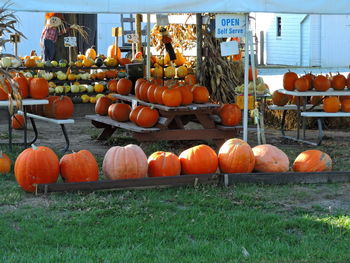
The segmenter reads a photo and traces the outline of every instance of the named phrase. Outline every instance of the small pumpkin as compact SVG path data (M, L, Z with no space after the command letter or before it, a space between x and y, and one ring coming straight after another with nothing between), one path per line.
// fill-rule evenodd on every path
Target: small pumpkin
M255 158L254 170L258 172L276 172L281 173L289 171L289 159L287 155L280 149L275 146L268 144L262 144L264 145L259 145L252 148L253 153Z
M326 112L334 113L339 111L341 105L339 100L338 97L332 96L334 97L326 97L323 101L323 110Z
M6 174L10 172L11 170L12 161L11 160L8 156L8 155L2 152L2 150L0 150L0 174Z
M142 149L138 146L133 144L129 144L124 147L120 146L115 146L109 149L106 153L104 157L102 167L103 173L107 178L111 180L124 179L128 179L143 178L147 176L148 166L147 157Z
M112 92L117 92L117 85L118 81L115 79L113 79L109 81L107 85L108 90Z
M140 86L138 90L138 96L140 97L137 97L141 100L148 102L148 96L147 98L148 88L152 85L151 82L147 81L146 81L144 82L140 85Z
M294 72L289 71L285 73L284 72L283 79L283 85L284 89L291 91L293 91L295 88L294 84L297 79L298 79L298 75Z
M25 122L24 116L19 114L14 114L11 118L11 126L13 129L20 130L24 128Z
M140 78L136 80L135 85L135 94L136 98L140 98L140 94L139 93L140 87L142 83L147 81L147 80L143 78Z
M338 74L332 77L331 80L331 87L335 90L344 90L345 87L347 83L346 82L346 77L343 75L339 73Z
M316 76L313 82L313 86L316 91L326 91L331 87L331 83L327 77L322 75L317 75L319 76Z
M121 66L124 66L128 64L130 64L133 62L128 58L119 58L118 61Z
M102 96L98 98L95 105L95 112L96 114L104 116L108 114L108 110L109 106L114 102L109 97L105 96Z
M314 105L319 105L321 104L323 100L323 96L312 96L310 100L311 104Z
M49 148L44 146L38 146L32 145L32 147L26 149L20 153L15 162L14 169L14 173L17 181L21 188L29 192L34 192L37 184L45 184L54 183L57 181L59 174L59 160L55 152Z
M146 106L139 110L139 111L136 118L136 124L141 127L149 128L152 127L158 122L159 116L158 110Z
M189 85L193 85L197 84L197 80L195 75L193 74L189 74L185 76L185 84Z
M131 110L131 109L130 105L123 103L116 103L111 105L110 105L108 109L108 116L112 119L120 122L124 122L129 121L129 117Z
M128 79L124 78L121 78L117 83L117 93L121 94L122 95L127 95L131 92L132 88L132 81Z
M193 102L196 103L207 103L209 100L209 93L208 89L204 86L194 86L192 90L193 96Z
M248 143L240 139L233 138L228 140L220 147L218 155L219 165L220 171L224 173L250 173L253 171L255 164L255 158L252 149Z
M156 100L154 96L154 93L155 89L159 86L155 84L151 84L148 88L147 93L147 100L151 103L156 103Z
M292 169L296 172L314 172L331 171L332 169L332 160L330 156L322 151L313 149L314 150L307 150L299 154L294 161Z
M221 106L219 110L219 115L221 119L221 123L226 126L233 126L237 125L241 122L242 118L242 115L240 107L236 104L225 104Z
M310 88L310 83L309 79L305 78L306 77L303 77L296 79L294 83L294 86L295 90L299 91L300 92L304 92L309 90Z
M81 150L78 152L74 152L70 154L66 154L61 158L59 163L60 173L64 181L68 183L75 182L89 182L98 180L98 165L96 160L92 153L87 150Z
M10 85L7 80L5 80L5 84L4 88L0 83L0 100L8 100L8 93L9 95L12 91L12 89Z
M341 103L341 110L344 112L350 112L350 99L344 99L346 100L342 100Z
M148 176L151 177L177 176L180 175L181 169L181 164L178 156L171 152L158 151L151 154L148 159Z

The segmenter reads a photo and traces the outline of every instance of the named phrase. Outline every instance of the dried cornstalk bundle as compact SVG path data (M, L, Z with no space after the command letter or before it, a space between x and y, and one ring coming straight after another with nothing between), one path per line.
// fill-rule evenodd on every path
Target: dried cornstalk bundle
M214 36L214 32L210 32L206 27L203 31L203 50L207 50L209 54L203 59L201 69L200 79L200 83L208 87L210 94L211 98L214 102L229 103L233 103L235 94L234 88L242 84L244 76L244 67L242 61L232 61L227 57L222 57L220 53L220 43Z

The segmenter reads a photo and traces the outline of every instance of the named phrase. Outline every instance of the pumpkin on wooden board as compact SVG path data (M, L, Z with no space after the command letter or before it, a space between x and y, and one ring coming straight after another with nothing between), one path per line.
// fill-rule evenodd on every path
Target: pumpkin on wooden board
M323 101L323 110L326 112L334 113L339 111L341 105L339 100L338 97L332 96L334 97L326 97Z
M287 104L290 99L290 96L282 93L277 90L275 90L272 95L272 100L273 104L279 106L283 106Z
M78 152L74 152L70 154L65 154L60 160L59 165L60 169L60 173L64 181L68 183L75 182L89 182L98 180L98 165L96 160L93 154L87 150L81 150Z
M155 89L159 86L155 84L151 84L148 88L147 93L147 100L151 103L156 103L156 100L154 94Z
M119 79L117 83L117 93L123 95L127 95L131 92L132 88L132 81L128 79L124 78L120 79Z
M137 117L140 110L144 107L147 107L145 106L139 105L135 107L131 110L129 117L129 120L134 123L136 124Z
M21 188L28 192L34 192L37 184L45 184L54 183L57 181L59 174L59 160L55 152L49 148L44 146L38 146L32 145L32 147L26 149L19 154L15 162L14 169L14 173L17 181Z
M182 152L179 156L181 167L182 174L206 174L215 173L218 167L218 157L215 151L211 147L207 145L202 144L190 148Z
M295 88L294 84L297 79L298 79L298 75L294 72L289 71L285 73L284 72L283 79L283 85L284 89L291 91L293 91Z
M334 76L332 76L331 81L331 87L335 90L344 90L344 87L345 89L347 83L346 82L346 77L338 72L338 74Z
M147 95L148 89L152 84L152 83L148 81L144 81L146 82L143 82L140 86L138 90L138 95L140 100L142 100L146 102L148 102L148 98Z
M123 103L114 103L116 104L111 104L108 109L108 116L112 119L120 122L124 122L129 121L129 117L131 110L131 109L130 105Z
M330 87L331 89L331 83L327 77L322 75L317 75L319 76L316 76L313 82L313 86L316 91L327 91Z
M236 104L225 104L221 106L219 110L219 115L221 119L221 123L226 126L235 126L239 124L241 122L242 118L242 113L240 107Z
M141 127L148 128L152 127L158 122L159 116L158 110L147 106L141 108L138 113L136 119L136 124Z
M25 122L24 116L19 114L14 114L11 118L11 126L13 129L20 130L24 128Z
M8 156L8 155L2 152L2 150L0 150L0 174L6 174L10 172L11 170L12 161L11 160Z
M254 170L258 172L276 172L281 173L289 171L289 164L290 164L288 156L280 149L275 146L268 144L262 144L264 145L259 145L252 148L253 153L255 158Z
M346 100L342 100L341 103L341 110L344 112L350 112L350 99L344 99Z
M220 171L224 173L250 173L253 171L255 164L255 158L252 149L248 143L240 139L236 138L233 138L228 140L220 147L218 155L219 165Z
M115 146L109 149L105 154L102 166L103 173L107 178L111 180L124 179L131 179L142 178L147 177L148 166L147 157L143 150L138 146L133 144L129 144L124 147L120 146Z
M313 149L314 150L307 150L299 154L294 161L292 169L296 172L314 172L331 171L332 169L332 160L330 156L322 151Z
M173 89L168 88L164 90L162 94L162 101L165 106L172 107L177 107L181 105L182 101L182 94L180 90L178 89L173 88Z
M208 89L204 86L195 86L192 88L193 98L193 102L196 103L207 103L209 100L209 93Z
M163 86L159 86L155 88L154 93L154 97L157 104L164 104L163 101L162 95L165 90L167 90L167 87Z
M46 98L49 94L49 85L47 80L43 78L33 78L30 82L29 88L29 92L30 96L31 97L35 99L42 99Z
M112 99L106 96L102 96L97 99L95 106L95 113L99 115L106 116L108 114L108 110L109 106L113 103Z
M140 78L136 80L135 85L135 94L136 98L140 99L138 98L140 98L140 93L139 95L140 88L142 83L147 81L147 80L143 78Z
M151 177L177 176L180 175L181 171L181 165L180 160L178 156L171 152L158 151L151 154L148 159L148 176Z

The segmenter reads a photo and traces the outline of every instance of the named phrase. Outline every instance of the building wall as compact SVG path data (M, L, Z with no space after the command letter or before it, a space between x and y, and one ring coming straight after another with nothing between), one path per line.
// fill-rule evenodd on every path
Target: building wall
M310 66L310 49L311 51L310 34L311 29L310 26L310 20L311 20L309 15L307 15L301 22L301 52L300 56L301 66Z
M321 15L310 15L310 66L321 66Z

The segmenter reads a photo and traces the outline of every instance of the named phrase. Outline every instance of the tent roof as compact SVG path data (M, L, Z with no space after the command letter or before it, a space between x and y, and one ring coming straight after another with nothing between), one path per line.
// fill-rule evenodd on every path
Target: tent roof
M335 1L325 0L296 0L292 1L278 0L181 0L172 0L174 1L160 0L147 1L141 0L61 0L57 1L39 0L10 0L11 5L10 9L17 11L57 12L72 13L203 13L207 12L216 13L256 12L283 13L324 14L350 14L350 0L339 0ZM0 0L0 4L4 5L9 0Z

